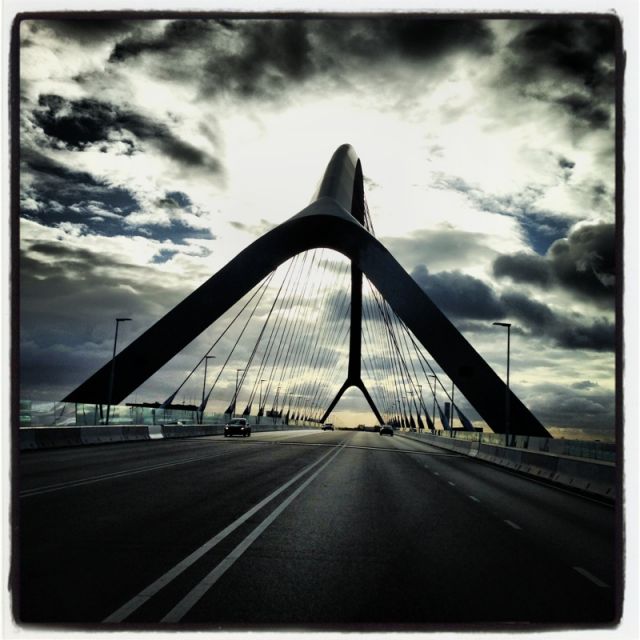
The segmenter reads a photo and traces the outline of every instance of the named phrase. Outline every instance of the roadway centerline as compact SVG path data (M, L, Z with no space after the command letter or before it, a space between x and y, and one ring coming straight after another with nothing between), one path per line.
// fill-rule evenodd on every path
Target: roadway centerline
M281 514L328 465L332 463L341 451L346 448L344 444L335 451L328 460L308 478L268 516L210 572L166 615L162 618L161 622L175 623L180 621L206 593L243 554L255 541Z
M106 623L121 623L136 610L218 544L256 513L323 461L332 453L336 455L344 446L344 441L337 451L333 449L325 453L317 460L306 467L290 480L281 486L225 528L202 545L139 593L102 621Z

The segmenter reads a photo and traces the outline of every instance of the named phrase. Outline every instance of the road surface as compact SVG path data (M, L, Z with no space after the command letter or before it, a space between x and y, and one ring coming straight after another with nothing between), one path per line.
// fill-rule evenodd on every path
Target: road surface
M617 617L616 520L614 508L522 477L479 461L399 436L381 436L369 431L297 431L253 434L250 438L211 437L114 444L22 453L20 457L14 563L14 586L18 621L43 624L194 625L219 629L270 629L419 630L438 625L529 623L557 626L607 624Z

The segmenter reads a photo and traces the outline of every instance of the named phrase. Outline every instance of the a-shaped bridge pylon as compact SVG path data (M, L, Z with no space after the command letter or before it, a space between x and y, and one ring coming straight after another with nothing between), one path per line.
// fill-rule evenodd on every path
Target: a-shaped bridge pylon
M300 252L325 247L339 252L351 260L351 320L349 365L345 382L325 413L325 419L345 390L351 386L360 388L379 421L382 417L361 379L360 371L361 351L362 275L366 276L390 306L494 432L505 433L505 384L388 251L363 225L365 207L361 164L351 145L343 145L334 153L318 190L310 205L254 242L118 354L115 359L117 374L109 399L111 360L67 396L63 401L101 404L121 402L277 267ZM508 391L510 433L549 437L547 430L512 392Z

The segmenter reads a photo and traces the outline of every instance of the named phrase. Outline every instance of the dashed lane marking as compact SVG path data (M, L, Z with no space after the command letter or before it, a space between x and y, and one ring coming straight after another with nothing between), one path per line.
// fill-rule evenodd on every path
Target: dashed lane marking
M472 495L469 495L469 498L475 502L479 503L481 501L478 498Z
M590 581L597 586L601 588L609 588L609 585L604 582L592 574L588 571L581 567L574 566L573 569L579 573Z
M74 480L21 491L20 498L25 498L37 495L90 484L127 476L166 468L205 460L209 460L227 455L230 451L218 451L212 455L192 457L180 460L162 463L94 476L82 479Z
M511 527L517 530L521 530L522 528L517 524L509 520L506 520L505 518L504 522Z

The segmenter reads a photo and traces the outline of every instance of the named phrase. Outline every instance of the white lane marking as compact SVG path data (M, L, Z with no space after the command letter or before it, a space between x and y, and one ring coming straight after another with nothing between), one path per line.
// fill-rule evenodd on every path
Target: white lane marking
M87 478L64 482L37 488L24 490L20 492L20 498L24 498L65 489L94 483L103 481L156 470L178 465L221 457L231 452L227 451L219 451L212 455L193 457L176 461L162 463L115 472L100 475Z
M452 486L456 486L454 482L448 481L448 484Z
M472 495L467 496L472 500L478 503L481 501L476 497Z
M509 520L504 520L504 522L513 528L517 530L521 530L521 527L517 524Z
M593 583L597 586L603 588L609 588L609 585L602 581L598 578L586 570L580 567L574 566L573 569L582 575Z
M329 459L306 480L239 544L167 614L162 618L161 622L178 623L185 615L241 556L250 546L279 516L289 505L336 457L346 447L342 444Z
M432 473L437 476L441 475L440 474L439 472L435 471Z
M148 586L109 616L102 622L118 623L123 621L132 613L183 572L256 513L325 459L332 453L336 453L334 448L323 454L320 458L306 467L299 473L221 531Z

